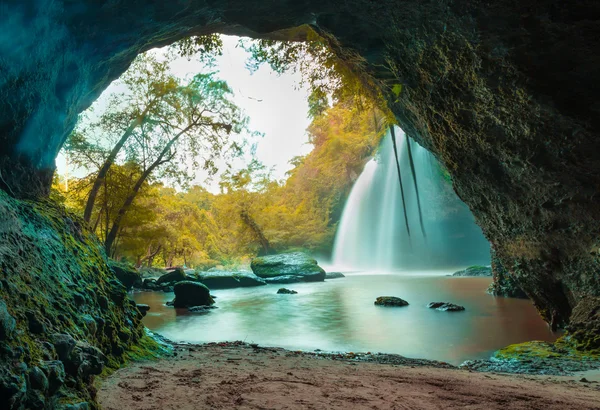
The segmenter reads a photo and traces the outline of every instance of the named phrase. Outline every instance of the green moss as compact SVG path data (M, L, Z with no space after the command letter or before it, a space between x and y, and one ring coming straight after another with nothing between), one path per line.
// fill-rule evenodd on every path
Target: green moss
M130 346L120 358L111 356L107 365L104 369L102 374L99 376L100 380L104 379L115 371L131 362L156 359L167 352L169 352L167 348L160 344L149 335L143 335L136 344Z
M517 344L510 345L494 353L493 357L498 359L509 360L525 360L529 358L540 358L544 359L551 358L568 358L572 360L579 360L583 361L596 360L600 360L600 350L587 350L580 344L575 342L571 336L566 335L556 340L554 343L538 341L533 341Z

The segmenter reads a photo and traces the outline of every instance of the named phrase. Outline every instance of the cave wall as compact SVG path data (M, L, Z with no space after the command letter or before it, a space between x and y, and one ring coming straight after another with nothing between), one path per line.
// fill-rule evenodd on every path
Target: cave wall
M83 221L74 217L59 206L48 201L25 201L12 198L0 189L0 310L0 396L2 409L88 409L94 407L95 390L92 384L95 376L110 368L116 368L132 354L132 348L140 352L139 344L153 345L144 335L144 328L141 322L142 314L127 296L125 288L108 268L102 247L93 233L85 229Z
M403 129L442 161L451 173L457 194L469 206L500 259L549 322L563 325L582 296L600 294L598 264L600 160L596 156L599 148L600 3L593 0L571 2L544 0L499 0L492 2L470 0L294 1L290 0L168 1L115 0L110 2L31 0L2 2L0 12L0 187L18 198L43 196L49 187L55 156L76 121L76 115L90 105L108 84L125 70L136 55L152 47L168 44L184 36L214 32L258 36L308 23L318 31L330 34L339 42L339 53L355 52L364 58L364 71L379 83ZM395 83L403 86L399 96L387 92Z

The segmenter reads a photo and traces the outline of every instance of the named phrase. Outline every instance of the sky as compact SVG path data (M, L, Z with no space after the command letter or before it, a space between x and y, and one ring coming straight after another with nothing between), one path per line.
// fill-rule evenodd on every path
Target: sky
M250 117L249 130L261 132L264 136L256 138L256 158L273 170L272 176L276 179L285 179L285 173L293 167L288 163L293 157L309 153L313 148L308 142L306 130L310 122L308 116L307 89L298 87L301 79L298 73L286 73L279 75L271 70L267 65L263 65L253 74L244 66L250 54L238 46L238 37L223 36L223 55L216 58L216 66L211 70L219 72L218 76L227 82L234 92L233 101ZM182 77L191 76L200 71L206 70L202 63L194 59L179 58L172 63L173 74ZM101 114L110 94L119 91L119 85L112 83L93 106L94 112ZM203 185L213 192L218 192L218 178L207 185L205 181L207 174L201 169L190 169L196 176L194 183ZM56 161L59 174L64 175L66 168L65 156L61 153ZM242 168L251 158L247 156L235 162L233 167ZM85 175L85 171L68 169L69 175L78 177ZM160 54L161 50L150 50Z

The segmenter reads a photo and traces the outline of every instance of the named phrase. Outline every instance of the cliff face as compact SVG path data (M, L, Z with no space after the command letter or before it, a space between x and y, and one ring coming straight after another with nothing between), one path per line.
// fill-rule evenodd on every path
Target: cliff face
M87 107L111 81L120 75L138 53L189 35L216 32L257 36L307 23L337 39L340 53L355 52L365 59L365 69L386 91L401 84L401 94L389 92L389 103L404 130L443 161L452 176L456 192L468 204L504 266L536 304L544 318L557 326L567 322L572 309L586 295L599 295L600 203L599 115L600 61L600 3L593 0L573 2L534 0L484 2L471 0L333 1L249 0L169 2L165 1L117 0L107 3L87 1L4 1L0 18L0 164L0 187L15 197L42 196L49 187L54 158L79 113Z
M101 373L107 366L117 367L124 359L126 352L139 343L144 331L141 321L142 316L134 304L127 298L125 289L108 268L100 245L92 234L83 229L81 223L59 207L47 202L34 202L17 200L0 191L0 317L0 393L3 408L12 409L28 408L32 409L61 408L80 402L92 402L95 392L91 385L94 376Z

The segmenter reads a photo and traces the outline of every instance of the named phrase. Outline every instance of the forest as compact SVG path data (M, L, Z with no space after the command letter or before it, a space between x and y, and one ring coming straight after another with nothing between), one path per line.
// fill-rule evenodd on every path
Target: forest
M82 175L55 175L51 195L73 212L82 216L99 237L109 257L141 267L184 266L203 269L219 266L233 268L248 264L251 257L285 251L304 250L316 255L328 255L331 251L337 224L350 189L368 159L373 156L389 123L389 115L381 99L366 92L359 79L333 55L321 38L305 43L281 43L265 40L242 43L250 53L249 70L268 64L277 72L298 71L310 89L308 139L313 148L309 154L293 158L287 179L279 180L254 156L251 137L260 133L249 129L247 115L232 101L233 91L214 69L213 60L221 51L222 43L218 35L186 39L160 52L149 52L139 56L119 80L119 89L100 110L91 109L84 113L63 150L72 168L79 170ZM181 56L201 61L204 69L191 78L180 78L172 73L171 62ZM195 170L202 168L219 187L219 192L212 192L193 179ZM245 157L244 167L232 166L236 158Z

